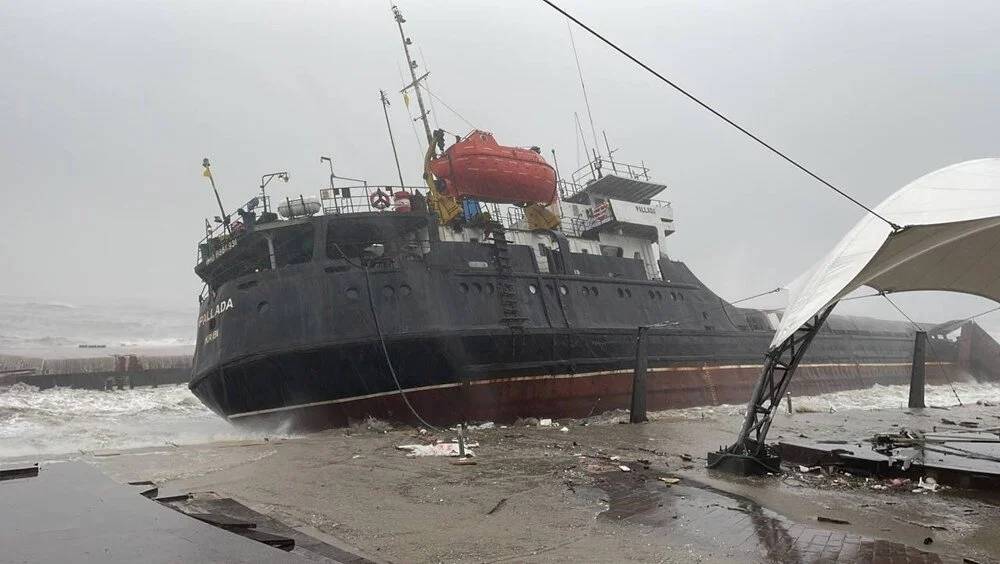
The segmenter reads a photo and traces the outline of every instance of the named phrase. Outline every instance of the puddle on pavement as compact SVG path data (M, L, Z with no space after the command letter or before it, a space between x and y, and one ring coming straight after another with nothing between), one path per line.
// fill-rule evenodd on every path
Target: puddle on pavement
M663 535L673 544L691 544L716 550L711 556L739 561L762 561L784 563L844 562L962 562L962 558L931 553L901 544L794 522L749 500L686 479L671 487L646 472L613 472L597 475L595 485L602 490L607 509L598 515L599 520L646 526Z

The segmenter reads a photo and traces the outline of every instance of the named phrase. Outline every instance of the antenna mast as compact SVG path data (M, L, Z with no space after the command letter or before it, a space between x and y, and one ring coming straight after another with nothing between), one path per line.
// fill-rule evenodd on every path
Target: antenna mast
M419 86L419 81L425 78L430 73L424 73L419 79L416 75L417 62L412 59L409 50L409 45L413 42L405 34L401 25L406 21L397 6L392 6L392 10L399 29L400 34L403 45L412 82L401 90L400 92L405 94L405 91L412 87L415 92L420 112L419 118L423 124L428 144L433 146L433 137L427 117L428 113L425 108L421 93Z
M589 121L596 152L599 157L599 145L596 134L596 128L595 128L588 96L582 72L582 68L576 47L570 22L567 19L567 24L571 41L571 45L574 55L581 87Z
M393 152L400 183L400 189L404 189L404 183L402 175L396 147L387 111L390 104L383 90L380 90L380 99L383 106L389 137Z

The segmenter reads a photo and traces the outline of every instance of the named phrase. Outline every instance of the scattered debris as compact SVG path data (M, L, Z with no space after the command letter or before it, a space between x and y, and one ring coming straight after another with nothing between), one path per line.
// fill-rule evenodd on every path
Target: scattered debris
M625 465L619 465L618 467L621 471L626 472L630 472L631 470L631 468Z
M929 476L926 480L923 477L919 478L918 487L920 489L933 492L937 491L938 485L935 479Z
M503 508L506 504L508 498L501 498L494 506L494 507L485 514L490 515L494 514Z
M553 422L552 419L548 418L543 418L538 421L538 426L544 427L551 426Z
M908 489L913 480L906 478L892 478L887 485L888 488L897 490L904 489Z
M910 520L904 520L904 522L913 525L928 529L942 531L946 531L949 530L945 527L940 525L928 524Z
M496 428L494 422L489 421L476 425L472 425L468 426L468 429L473 430L484 430Z
M693 462L693 458L691 455L687 454L681 454L680 457L683 461L689 462Z
M459 456L459 444L456 442L443 442L429 445L414 444L406 445L396 445L397 450L408 451L407 457L438 456ZM471 447L478 447L479 443L466 443L466 454L473 457L473 453L468 449Z
M364 420L364 426L369 430L385 434L394 429L391 424L385 421L380 420L374 417L370 416Z
M846 520L841 519L822 516L817 516L817 522L823 522L835 524L850 524L850 522Z
M560 431L564 433L568 433L569 432L569 428L565 426L564 426L560 428Z
M658 479L668 485L673 485L678 483L681 481L680 478L674 477L659 477Z

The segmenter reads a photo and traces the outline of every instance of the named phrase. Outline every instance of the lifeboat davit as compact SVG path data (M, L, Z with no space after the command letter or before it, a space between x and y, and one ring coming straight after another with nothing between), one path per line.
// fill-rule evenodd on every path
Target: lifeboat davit
M545 205L552 203L556 197L556 177L554 169L534 150L525 148L500 146L491 133L475 130L463 139L455 143L430 163L431 172L445 183L443 192L457 199L467 197L486 202L519 204L538 203Z

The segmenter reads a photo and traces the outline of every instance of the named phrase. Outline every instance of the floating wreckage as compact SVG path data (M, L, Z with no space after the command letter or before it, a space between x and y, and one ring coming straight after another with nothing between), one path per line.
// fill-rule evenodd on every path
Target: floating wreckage
M995 260L1000 248L1000 157L962 162L930 173L901 188L861 219L827 255L788 286L791 298L766 354L765 364L748 406L746 420L734 445L709 454L708 466L743 474L775 471L781 460L780 452L764 444L772 419L802 358L839 301L862 285L874 288L883 295L906 291L937 290L971 294L1000 301L1000 261Z

